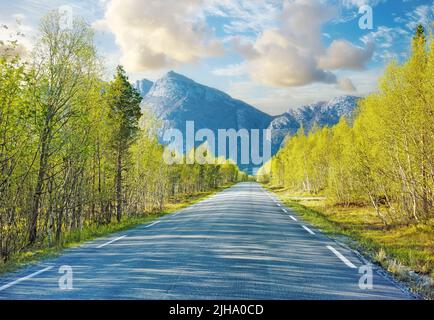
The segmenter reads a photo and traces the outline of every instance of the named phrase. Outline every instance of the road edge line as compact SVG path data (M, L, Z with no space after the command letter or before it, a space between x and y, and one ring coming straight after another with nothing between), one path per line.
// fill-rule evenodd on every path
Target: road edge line
M357 268L354 264L350 261L337 250L333 247L329 245L325 246L331 251L343 262L349 267L354 269Z
M33 277L49 270L53 268L55 266L48 266L48 267L21 278L15 280L0 287L0 291L6 290L7 289L21 282L29 279Z
M100 248L102 248L114 242L126 237L126 235L122 235L124 236L121 236L117 238L111 240L105 243L98 246L97 245L98 250Z

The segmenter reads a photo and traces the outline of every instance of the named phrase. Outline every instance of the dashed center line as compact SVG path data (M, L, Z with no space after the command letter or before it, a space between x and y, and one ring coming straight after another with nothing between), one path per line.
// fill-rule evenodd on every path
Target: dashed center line
M313 235L315 235L315 234L312 230L307 227L303 225L302 228L303 226L303 230L304 229L309 233Z
M106 246L114 242L126 237L126 235L123 235L123 236L113 239L112 240L98 246L97 247L97 248L101 248Z
M290 218L295 221L297 221L297 220L294 216L290 215Z
M148 228L155 225L159 223L161 221L157 221L155 222L150 224L145 227L146 228Z
M357 268L354 264L349 261L346 257L341 254L341 253L331 246L327 246L328 249L332 251L335 255L349 267L352 268Z
M29 279L33 277L49 270L53 268L53 266L50 266L43 269L33 273L29 275L18 279L0 287L0 291L2 291L12 286L21 282Z

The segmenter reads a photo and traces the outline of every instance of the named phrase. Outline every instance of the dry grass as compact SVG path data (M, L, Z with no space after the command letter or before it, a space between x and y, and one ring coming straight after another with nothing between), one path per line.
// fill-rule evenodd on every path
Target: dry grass
M344 230L348 231L352 234L356 234L358 239L361 239L365 242L372 242L371 246L379 250L383 250L385 255L393 258L417 272L434 276L434 219L427 224L413 225L402 225L385 227L377 216L374 209L369 207L346 207L326 205L324 200L320 201L300 201L299 204L323 213L326 218L331 221L339 224Z

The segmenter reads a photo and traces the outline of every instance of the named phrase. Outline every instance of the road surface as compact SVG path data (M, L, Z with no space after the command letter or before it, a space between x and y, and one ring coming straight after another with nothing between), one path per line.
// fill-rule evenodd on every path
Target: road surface
M364 264L354 252L330 239L300 219L297 214L279 202L277 198L256 183L240 183L188 208L166 216L155 222L137 227L86 243L78 247L66 250L58 257L0 276L0 299L298 299L408 299L413 298L398 288L394 283L373 271L373 289L359 289L359 268ZM72 283L72 289L66 285Z

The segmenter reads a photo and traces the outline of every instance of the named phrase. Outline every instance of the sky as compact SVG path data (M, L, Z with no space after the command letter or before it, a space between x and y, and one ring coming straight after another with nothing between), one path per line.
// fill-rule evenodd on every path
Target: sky
M183 74L200 83L223 90L235 98L240 99L272 115L280 114L291 108L343 95L363 96L377 90L377 81L390 61L395 59L401 62L408 58L412 35L417 24L421 23L428 29L432 28L434 1L422 0L96 0L55 0L47 1L25 0L2 0L0 4L0 25L7 25L8 29L0 27L0 40L6 39L17 32L24 34L18 39L27 52L37 40L39 20L50 10L68 11L72 19L81 18L88 22L95 31L95 40L99 55L105 66L105 76L108 80L113 75L116 65L121 64L126 68L131 81L146 78L154 81L170 70Z

